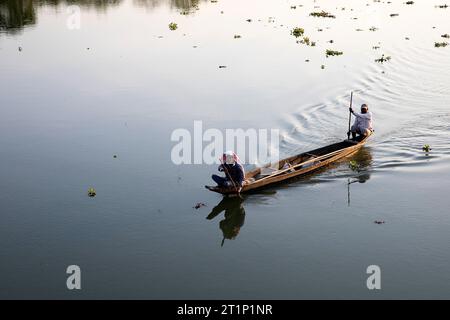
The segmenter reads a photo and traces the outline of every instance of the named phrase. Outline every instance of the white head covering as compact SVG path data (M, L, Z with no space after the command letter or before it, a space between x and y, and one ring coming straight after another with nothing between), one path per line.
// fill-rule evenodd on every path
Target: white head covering
M233 151L226 151L223 155L223 162L224 162L229 165L234 165L237 160L237 156L236 155Z

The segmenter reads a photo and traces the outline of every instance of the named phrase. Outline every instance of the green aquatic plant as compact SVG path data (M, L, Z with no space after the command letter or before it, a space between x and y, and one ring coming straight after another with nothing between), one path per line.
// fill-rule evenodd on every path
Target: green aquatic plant
M355 160L351 160L349 163L349 168L354 171L358 171L359 170L359 166L357 162Z
M172 22L169 24L169 29L172 30L172 31L177 29L178 27L178 25L176 23Z
M448 43L446 42L435 42L435 47L444 47L448 46Z
M423 152L424 151L427 152L431 151L431 149L430 145L426 144L422 147Z
M294 28L291 32L291 35L295 36L297 38L301 36L303 36L304 32L304 29L299 27L296 27L298 28Z
M386 56L386 58L384 54L382 54L382 57L378 59L375 59L375 62L382 63L386 62L392 59L391 58L390 56Z
M332 18L336 18L335 15L333 15L329 13L322 10L321 12L312 12L311 11L310 16L317 17Z
M307 45L310 45L310 41L309 37L304 37L302 41L304 43Z
M330 56L336 56L343 55L343 52L339 51L331 50L332 49L327 49L326 52L326 57L328 58Z
M95 197L96 195L96 191L95 189L91 187L91 188L88 189L88 196L91 197Z

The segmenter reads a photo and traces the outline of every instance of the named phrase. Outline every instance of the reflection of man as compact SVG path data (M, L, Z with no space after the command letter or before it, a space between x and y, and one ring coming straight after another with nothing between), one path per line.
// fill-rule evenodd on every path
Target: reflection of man
M220 221L219 226L223 233L223 237L222 246L225 239L235 239L239 233L240 229L244 224L245 218L245 211L243 205L243 199L236 197L234 198L224 198L218 205L214 207L212 211L207 217L208 220L211 220L221 213L223 211L225 211L224 220Z

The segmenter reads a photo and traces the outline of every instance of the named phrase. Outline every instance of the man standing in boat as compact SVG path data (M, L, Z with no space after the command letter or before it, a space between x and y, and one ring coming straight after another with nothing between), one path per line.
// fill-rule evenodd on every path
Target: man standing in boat
M245 174L243 166L239 163L239 159L235 153L231 151L228 151L223 154L222 159L222 164L219 166L218 170L225 173L225 178L217 175L212 175L212 179L217 183L219 187L230 188L236 189L237 193L241 190L245 180Z
M356 117L355 121L352 127L351 128L352 138L355 139L357 134L361 135L362 136L366 136L370 135L373 131L372 120L372 114L373 113L369 112L367 104L362 104L361 109L361 113L359 114L354 112L352 108L349 109L352 114Z

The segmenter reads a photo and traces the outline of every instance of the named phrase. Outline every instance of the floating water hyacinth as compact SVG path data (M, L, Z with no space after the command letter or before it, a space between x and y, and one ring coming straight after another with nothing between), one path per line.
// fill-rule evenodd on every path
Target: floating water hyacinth
M177 29L178 27L179 26L175 23L171 22L169 25L169 29L172 30L172 31Z
M295 28L291 31L291 34L297 38L303 35L304 33L304 29L299 27Z
M338 51L327 49L326 52L326 57L331 56L336 56L343 55L343 52L339 51Z
M384 53L381 58L377 59L375 59L375 62L382 63L386 62L390 60L392 59L390 58L392 57L388 56L385 57Z
M312 12L311 11L310 16L317 17L332 18L336 18L335 15L333 15L329 13L322 10L321 12Z
M351 160L349 163L349 168L354 171L356 171L360 168L359 167L356 161L355 160Z
M426 144L422 147L423 152L424 151L427 152L431 151L431 149L430 145Z
M435 42L435 47L445 47L449 44L447 42Z
M95 189L91 187L91 188L88 189L88 196L91 197L95 197L96 195L96 191Z

